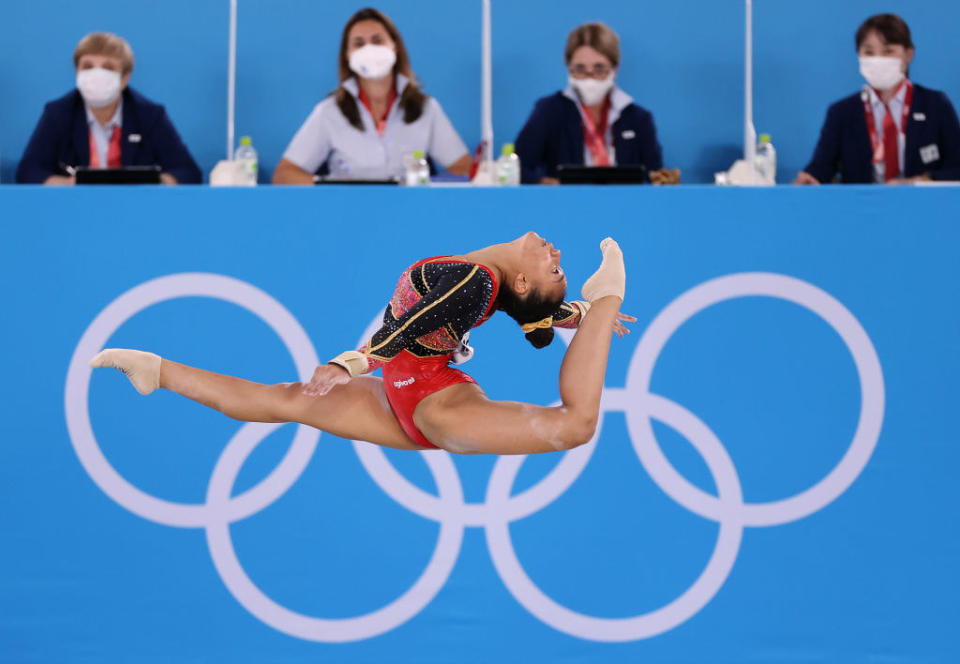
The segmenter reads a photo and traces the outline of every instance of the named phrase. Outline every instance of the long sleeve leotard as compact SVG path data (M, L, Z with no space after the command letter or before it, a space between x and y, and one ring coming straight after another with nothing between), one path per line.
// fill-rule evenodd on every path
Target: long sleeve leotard
M452 354L470 329L485 322L495 311L499 285L490 270L483 265L444 257L422 260L404 271L384 314L382 327L360 349L367 359L370 372L390 361L404 350L418 357L429 357ZM580 308L564 301L553 315L555 327L576 328L580 321Z

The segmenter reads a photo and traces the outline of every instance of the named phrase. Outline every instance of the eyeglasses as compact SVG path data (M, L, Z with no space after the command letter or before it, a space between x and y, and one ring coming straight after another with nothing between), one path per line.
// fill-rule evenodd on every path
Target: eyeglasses
M601 79L606 78L611 71L611 68L601 64L596 64L589 68L581 64L579 64L570 68L570 72L576 77L580 78L590 76L594 78Z

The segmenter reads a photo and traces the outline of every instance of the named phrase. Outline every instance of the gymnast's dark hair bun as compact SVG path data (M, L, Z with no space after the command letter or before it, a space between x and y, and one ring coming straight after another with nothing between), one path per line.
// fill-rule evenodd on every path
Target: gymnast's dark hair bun
M526 339L536 348L542 348L548 346L552 341L554 337L554 331L552 327L550 328L538 328L530 332L525 334Z
M520 325L541 321L555 313L563 301L562 296L558 299L552 300L545 298L536 290L530 292L526 298L521 299L508 286L500 289L497 300L498 308L508 314ZM536 348L543 348L550 344L554 337L554 332L552 328L537 328L525 335L528 341Z

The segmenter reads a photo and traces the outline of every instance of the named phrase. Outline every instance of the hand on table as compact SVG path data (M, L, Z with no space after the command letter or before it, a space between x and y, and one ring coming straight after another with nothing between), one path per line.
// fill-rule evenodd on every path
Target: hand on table
M927 174L923 174L906 178L895 178L887 181L886 184L891 185L904 185L915 184L919 182L924 182L933 180Z
M819 180L804 171L800 171L797 176L793 182L793 184L798 185L817 185L821 184Z
M654 185L674 185L680 183L680 169L672 169L662 168L650 172L650 182Z
M45 179L43 185L62 186L71 186L76 184L75 176L52 175Z

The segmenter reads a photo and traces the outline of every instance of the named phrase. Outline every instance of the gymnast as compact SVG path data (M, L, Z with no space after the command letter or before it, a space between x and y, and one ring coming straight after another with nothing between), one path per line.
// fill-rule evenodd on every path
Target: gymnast
M625 269L619 244L607 237L601 244L602 264L581 288L584 301L565 302L566 278L560 264L561 251L532 231L515 240L457 256L437 257L419 261L403 272L383 318L383 325L358 351L347 351L316 369L310 382L266 385L179 364L152 353L123 349L104 349L89 362L92 367L113 367L122 371L142 395L162 387L242 421L302 423L346 439L362 440L392 448L414 450L438 448L461 454L528 454L570 449L590 441L596 428L611 336L629 333L623 323L637 320L619 312L625 290ZM559 378L561 405L552 407L490 400L471 377L449 365L467 360L474 353L468 342L470 329L485 322L499 308L517 321L534 347L543 347L553 340L553 327L577 328L562 363ZM510 367L521 383L526 369L518 358ZM367 374L382 367L383 379Z

